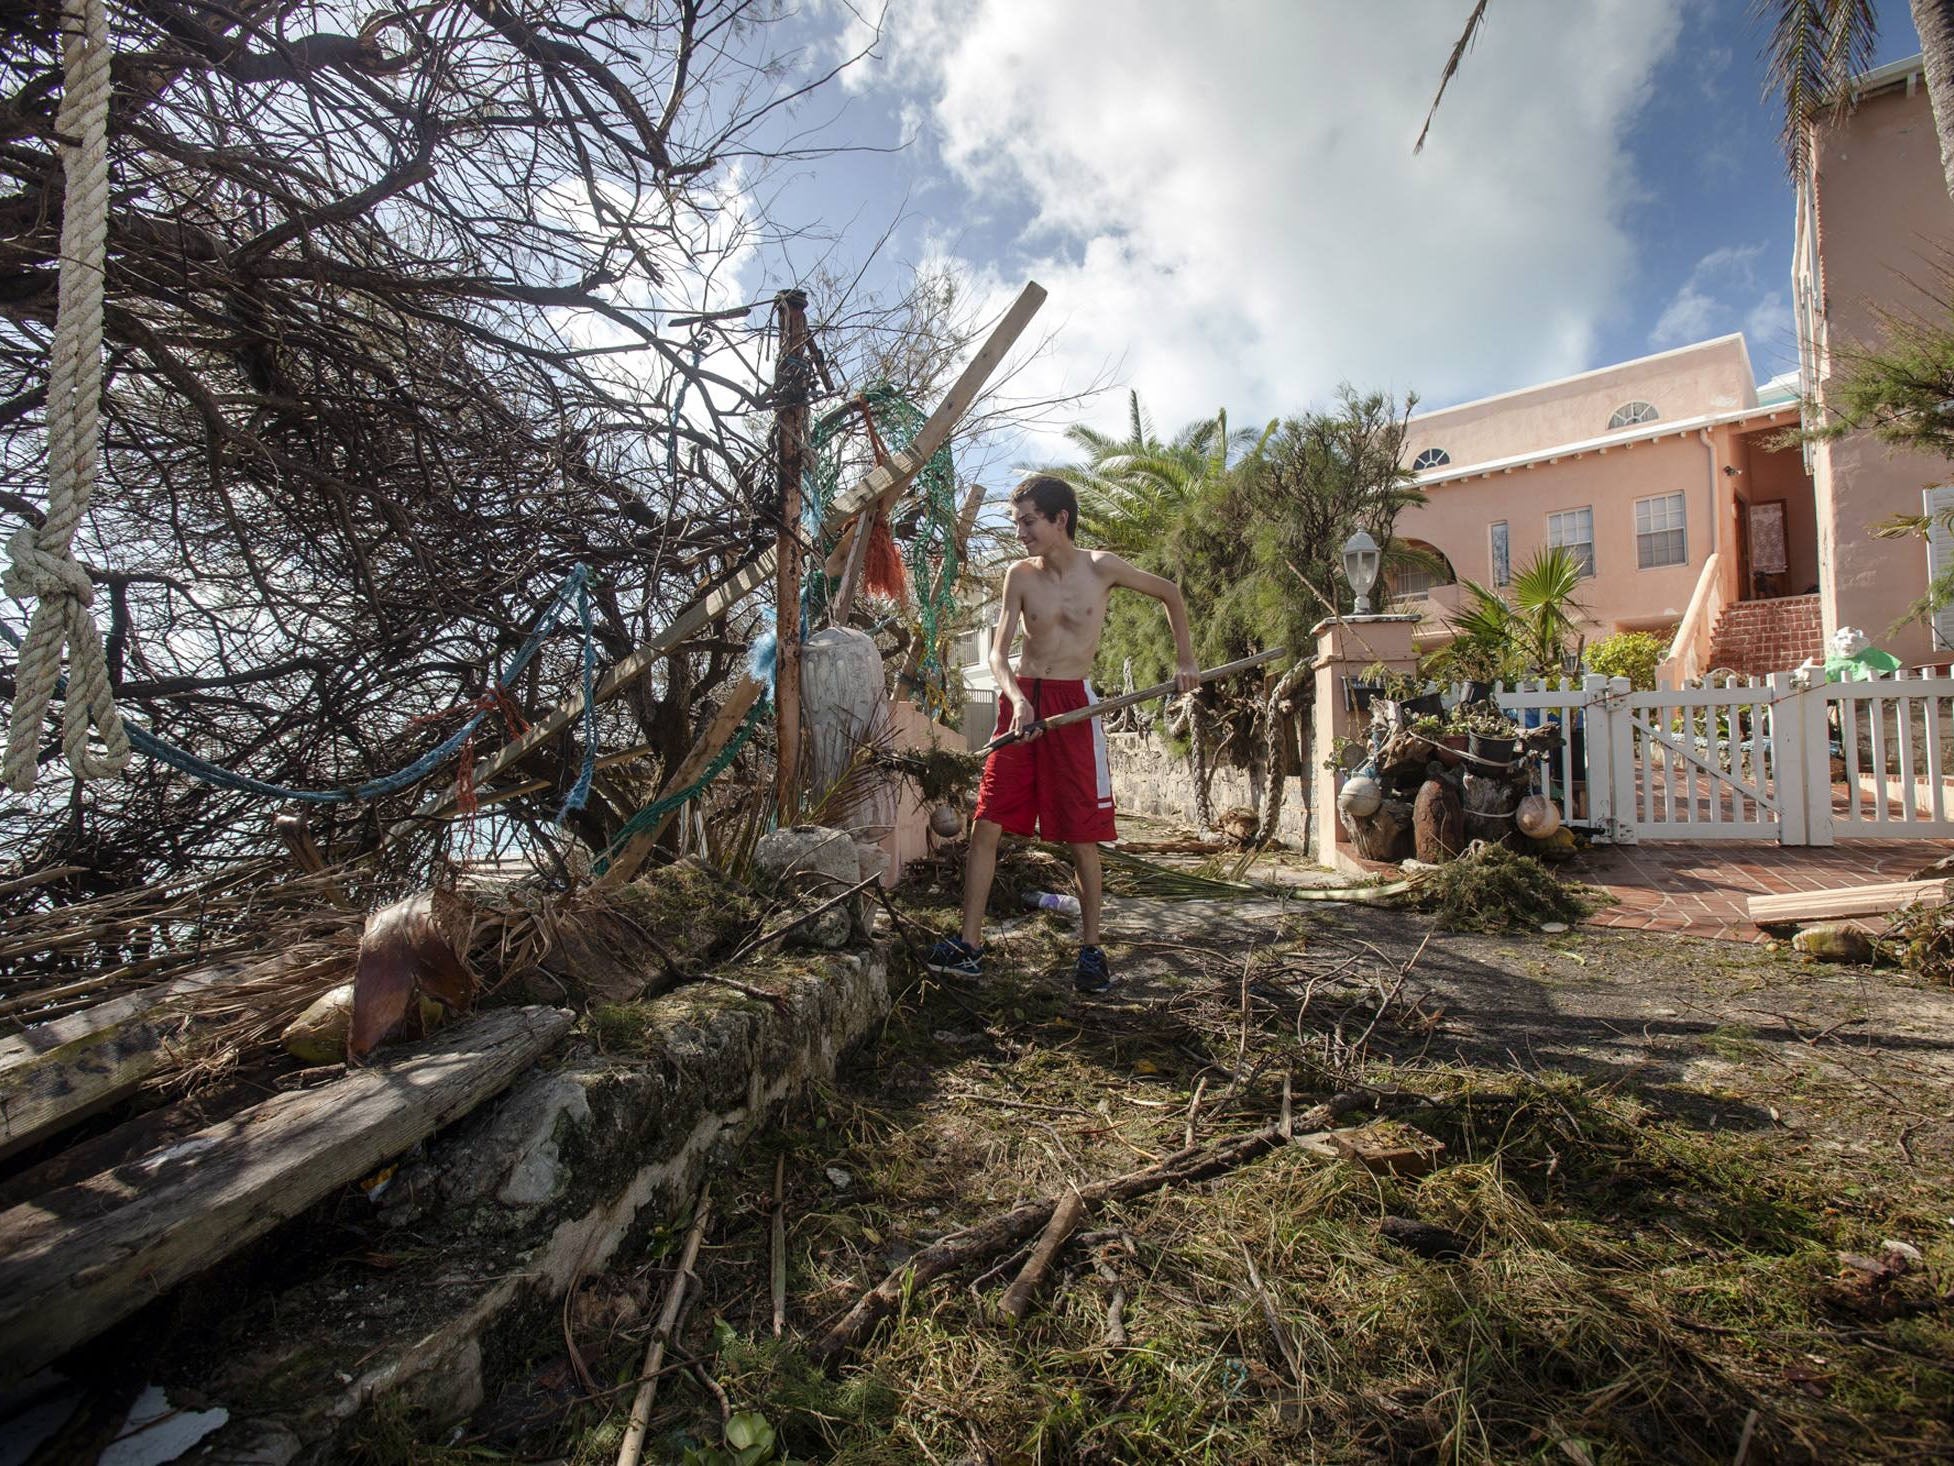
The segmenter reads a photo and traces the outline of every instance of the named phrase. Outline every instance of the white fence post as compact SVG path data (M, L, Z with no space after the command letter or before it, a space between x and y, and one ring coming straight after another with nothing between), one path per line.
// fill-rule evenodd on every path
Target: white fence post
M1608 756L1609 830L1614 843L1636 844L1634 821L1637 793L1634 731L1627 696L1633 690L1627 677L1615 677L1607 681L1607 700L1602 704L1607 732L1604 741Z
M1813 846L1833 846L1836 842L1836 828L1833 816L1830 756L1830 731L1827 717L1829 704L1823 672L1813 672L1810 685L1797 695L1793 705L1798 710L1801 733L1801 750L1804 766L1806 843Z
M1808 821L1811 804L1811 762L1803 696L1795 687L1788 672L1773 672L1766 678L1771 697L1769 728L1769 748L1772 782L1778 805L1778 835L1781 846L1802 846L1810 843ZM1762 784L1762 768L1755 770Z
M1583 739L1586 765L1582 773L1585 780L1588 822L1600 830L1606 839L1614 840L1613 768L1609 720L1606 704L1609 682L1606 676L1587 674L1582 679L1583 704L1582 711Z

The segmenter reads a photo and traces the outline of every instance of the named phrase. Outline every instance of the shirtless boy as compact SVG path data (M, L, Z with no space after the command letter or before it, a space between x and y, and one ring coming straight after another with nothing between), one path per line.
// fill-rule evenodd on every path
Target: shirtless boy
M926 960L931 971L973 977L982 975L982 923L1002 834L1033 835L1070 844L1081 886L1082 946L1075 970L1075 984L1083 992L1104 992L1113 983L1098 942L1102 883L1099 842L1115 838L1114 809L1102 723L1094 718L1047 731L1036 724L1095 701L1086 681L1096 654L1111 593L1116 586L1135 590L1163 602L1175 638L1179 690L1191 691L1199 682L1185 602L1174 582L1139 570L1114 553L1079 548L1074 541L1079 508L1072 487L1052 476L1034 475L1023 481L1010 498L1014 521L1027 555L1007 570L990 665L1001 693L997 733L1024 731L1024 738L993 753L982 776L967 860L961 934L936 943ZM1015 672L1008 651L1021 628L1025 643Z

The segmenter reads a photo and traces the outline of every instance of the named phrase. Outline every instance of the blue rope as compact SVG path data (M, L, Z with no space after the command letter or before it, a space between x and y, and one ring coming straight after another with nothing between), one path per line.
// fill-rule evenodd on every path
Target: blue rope
M376 800L419 783L455 755L488 715L487 710L475 714L452 735L401 770L343 790L302 790L276 785L224 769L131 723L126 726L133 746L163 764L220 788L275 799L325 804ZM588 597L588 571L581 563L567 575L522 647L496 680L499 687L507 690L549 636L561 627L560 613L574 595L583 634L583 681L585 697L585 750L583 766L558 818L584 805L595 769L594 636ZM0 634L18 651L22 639L5 623L0 621ZM65 695L66 676L57 683L57 695Z

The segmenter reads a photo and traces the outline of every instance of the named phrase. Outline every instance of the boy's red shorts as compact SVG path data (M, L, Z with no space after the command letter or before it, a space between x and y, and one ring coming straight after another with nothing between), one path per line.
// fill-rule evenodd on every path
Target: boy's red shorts
M1033 741L1008 744L990 755L981 779L974 818L997 822L1005 832L1070 843L1109 841L1116 838L1114 804L1103 724L1097 717L1045 732ZM1020 685L1041 720L1097 702L1085 680L1020 678ZM996 733L1008 732L1013 722L1012 703L1001 698Z

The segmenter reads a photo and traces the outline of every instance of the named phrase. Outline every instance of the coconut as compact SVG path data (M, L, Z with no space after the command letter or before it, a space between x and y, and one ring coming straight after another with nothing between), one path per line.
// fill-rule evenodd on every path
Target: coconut
M954 838L962 833L964 824L963 817L960 811L952 805L946 803L937 805L932 811L930 817L930 827L939 838L948 839Z
M325 1065L346 1061L355 985L349 982L332 988L318 998L287 1026L280 1038L287 1052L309 1065ZM423 995L418 1002L422 1032L438 1026L447 1016L446 1007Z

